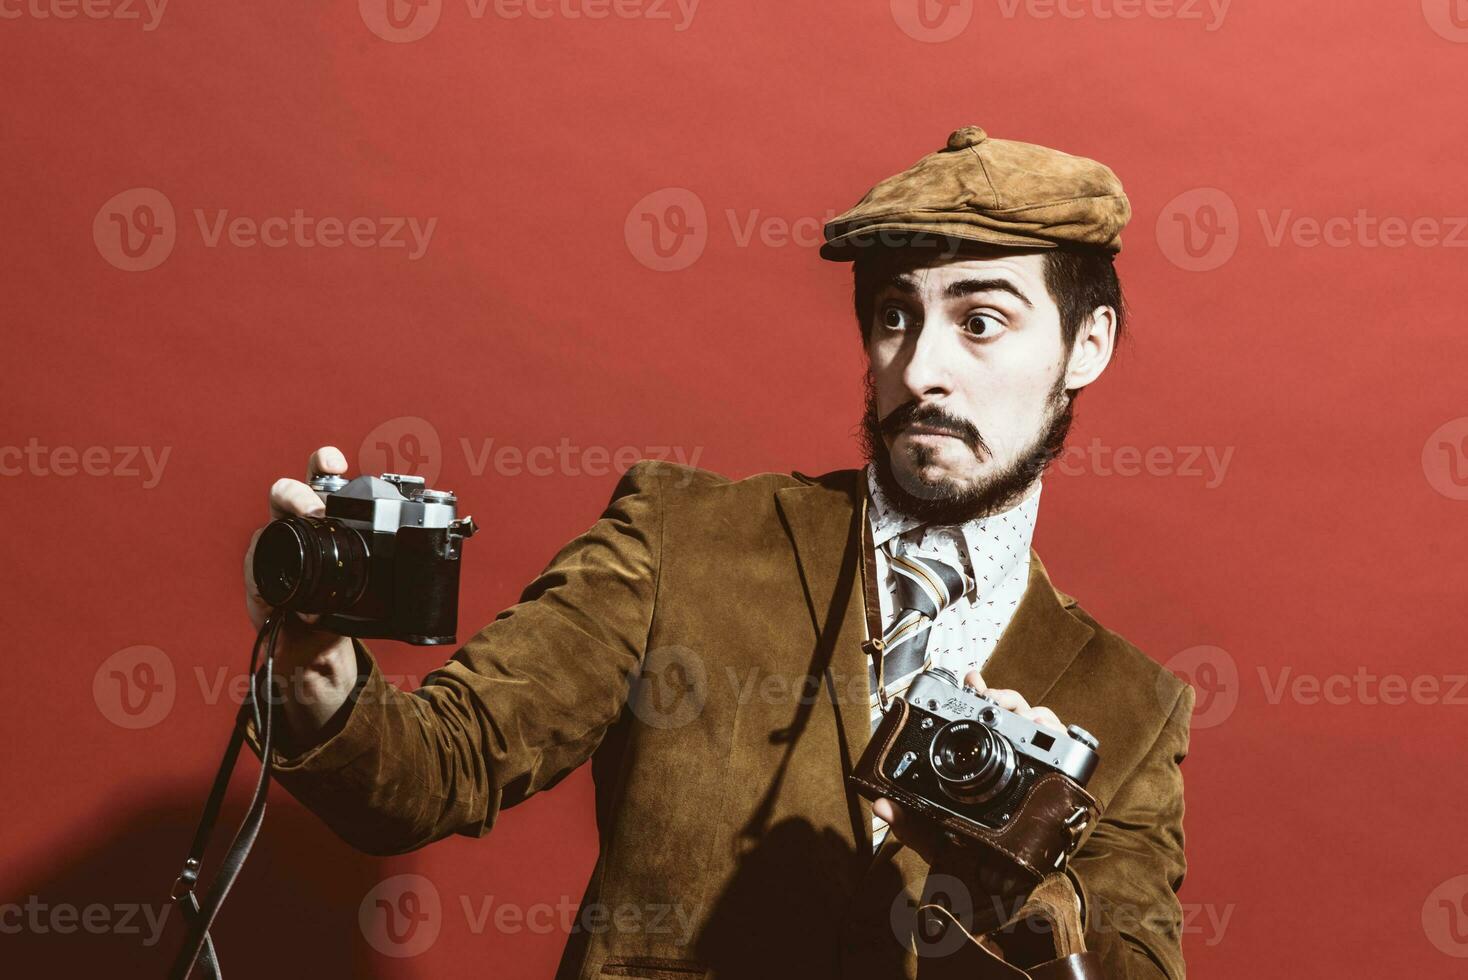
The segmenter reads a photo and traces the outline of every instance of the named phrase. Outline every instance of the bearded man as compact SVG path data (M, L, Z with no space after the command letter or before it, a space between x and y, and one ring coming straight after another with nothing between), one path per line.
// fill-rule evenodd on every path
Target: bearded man
M764 474L737 481L670 463L640 462L623 476L599 521L560 550L525 592L411 693L393 689L363 643L293 624L279 658L288 741L270 753L279 781L349 842L374 855L406 852L452 834L485 835L500 812L591 762L601 848L558 977L1048 977L1181 978L1182 778L1193 692L1055 588L1031 546L1046 465L1061 452L1076 396L1104 373L1126 322L1114 261L1131 208L1113 171L1097 162L1031 144L994 139L970 125L906 171L882 182L826 229L825 259L853 262L856 318L868 363L863 467L816 476ZM1036 901L980 867L958 876L950 943L933 941L913 909L929 901L947 840L887 798L868 805L847 783L878 718L880 694L895 697L926 667L938 667L1047 730L1078 724L1099 738L1102 759L1088 785L1102 814L1044 896L1053 932L1089 949L1053 960L1024 951L1025 937L976 934L971 919L994 900ZM862 648L874 622L885 631L904 610L898 567L920 560L948 570L955 585L919 624L920 639L879 673ZM283 479L270 490L272 516L320 514L323 504L305 483ZM311 456L308 475L344 473L347 461L329 446ZM257 625L266 612L247 570L246 588Z

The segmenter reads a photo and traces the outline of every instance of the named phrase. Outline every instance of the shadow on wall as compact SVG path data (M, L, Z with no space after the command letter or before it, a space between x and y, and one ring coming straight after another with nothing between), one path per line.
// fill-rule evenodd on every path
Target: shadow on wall
M158 980L166 976L187 932L179 910L167 896L189 846L208 785L154 792L156 804L102 816L85 839L67 852L27 854L22 870L12 878L19 886L0 899L0 958L5 976L21 978L98 976ZM263 829L212 930L224 977L285 979L330 977L383 978L385 962L364 939L358 920L359 904L384 875L383 861L352 850L274 786ZM248 798L232 793L205 859L203 893L229 843Z

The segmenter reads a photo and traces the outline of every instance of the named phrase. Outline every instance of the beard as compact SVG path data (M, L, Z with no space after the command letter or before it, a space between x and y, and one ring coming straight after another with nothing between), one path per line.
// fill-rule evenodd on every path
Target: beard
M1063 452L1074 414L1072 397L1063 387L1063 375L1058 377L1047 397L1045 419L1033 440L1011 463L969 487L950 479L924 481L914 473L937 458L931 447L919 446L911 451L913 471L895 472L885 437L894 436L913 423L938 427L961 439L974 455L993 456L977 427L969 421L947 413L938 407L918 408L915 402L907 402L882 419L878 415L874 380L869 370L865 378L866 398L861 441L866 461L873 465L878 486L898 512L926 523L945 525L958 524L1004 511L1019 502L1049 464Z

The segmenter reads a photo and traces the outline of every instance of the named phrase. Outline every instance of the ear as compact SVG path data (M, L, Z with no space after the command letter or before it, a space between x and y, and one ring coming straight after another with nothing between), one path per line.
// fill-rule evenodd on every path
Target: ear
M1101 375L1109 363L1114 349L1116 329L1116 313L1110 306L1097 308L1082 324L1078 331L1070 352L1064 379L1064 388L1069 391L1081 389L1091 384Z

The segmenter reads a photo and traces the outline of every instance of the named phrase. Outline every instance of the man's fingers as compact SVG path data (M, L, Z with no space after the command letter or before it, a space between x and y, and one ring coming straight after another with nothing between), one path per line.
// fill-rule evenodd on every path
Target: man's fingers
M315 477L325 475L344 475L347 471L347 461L343 453L334 446L326 446L319 449L312 454L308 463L308 480Z
M989 689L984 695L997 703L1001 707L1011 711L1039 726L1047 728L1059 733L1064 733L1065 727L1051 709L1041 706L1031 707L1025 698L1016 691L1004 689Z
M1016 691L1005 689L990 689L985 692L985 696L996 702L1001 707L1017 713L1023 713L1029 710L1030 706L1025 698Z
M920 820L910 819L900 805L884 796L873 803L873 812L876 816L889 824L891 833L905 846L911 849L926 860L931 861L937 852L938 838L935 830Z
M1065 727L1060 721L1058 717L1051 709L1042 706L1032 708L1021 714L1036 725L1049 729L1058 733L1065 733Z
M1005 689L988 689L980 672L976 669L968 672L964 678L964 685L989 698L1004 708L1018 714L1037 725L1047 728L1059 733L1065 733L1065 726L1051 709L1041 706L1032 708L1025 698L1016 691Z
M307 484L287 478L282 478L272 485L269 496L271 519L289 516L313 516L324 513L324 506L320 498Z

